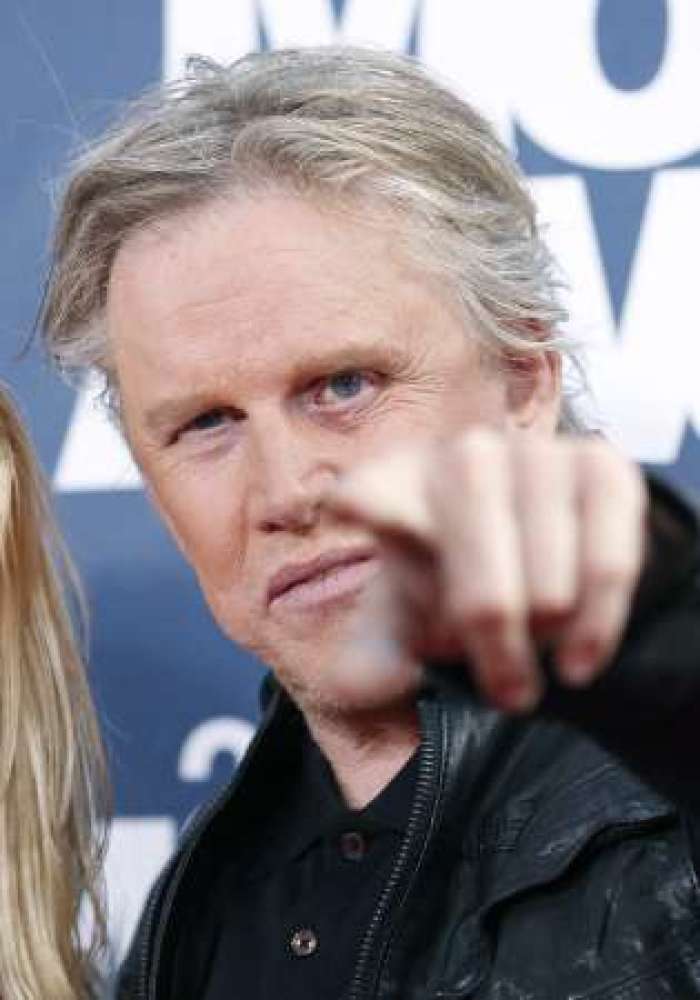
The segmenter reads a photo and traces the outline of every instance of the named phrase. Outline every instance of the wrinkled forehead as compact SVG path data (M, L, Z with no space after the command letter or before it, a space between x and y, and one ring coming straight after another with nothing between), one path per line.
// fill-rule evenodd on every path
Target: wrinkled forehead
M330 325L353 316L378 310L405 311L415 294L448 300L444 286L406 250L410 240L397 216L358 205L320 203L281 192L267 192L263 194L221 198L160 220L132 235L121 247L112 267L107 304L107 328L117 352L143 337L147 329L172 325L180 329L225 328L234 320L236 329L283 330L288 323Z

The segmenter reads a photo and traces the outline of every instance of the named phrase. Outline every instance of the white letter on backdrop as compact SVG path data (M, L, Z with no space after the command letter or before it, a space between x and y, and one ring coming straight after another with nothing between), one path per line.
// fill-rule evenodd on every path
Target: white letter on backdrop
M505 142L512 147L513 119L513 95L518 85L515 60L511 50L522 43L513 25L518 23L514 13L522 0L425 0L422 10L419 55L426 64L491 121Z
M668 20L667 46L658 71L649 84L633 92L616 89L604 75L598 53L595 26L599 0L530 0L526 3L508 5L513 17L518 16L516 85L512 91L513 105L518 121L532 139L554 155L574 163L601 169L646 169L677 160L700 149L700 117L695 109L700 90L700 3L696 0L667 0ZM632 21L629 30L639 30Z
M163 7L163 75L165 79L177 78L182 74L186 58L191 55L203 55L222 62L229 62L258 47L258 38L255 0L176 0L165 0Z
M392 0L382 3L372 0L347 0L339 26L333 20L330 0L259 0L259 6L267 32L271 47L276 48L287 46L329 44L335 42L359 44L371 44L400 51L405 49L419 0Z
M220 753L230 753L238 764L243 757L254 732L254 727L246 720L234 717L220 717L207 720L199 725L189 734L182 747L178 762L178 775L182 781L204 781L210 778L215 757Z
M700 340L694 303L698 269L693 248L700 209L700 169L662 171L655 176L632 268L619 328L616 332L600 256L583 182L574 176L539 179L533 186L542 215L549 228L549 242L573 287L568 303L572 315L570 332L584 341L594 401L603 418L603 426L629 455L639 460L663 464L673 462L677 457L684 430L691 421L700 432Z

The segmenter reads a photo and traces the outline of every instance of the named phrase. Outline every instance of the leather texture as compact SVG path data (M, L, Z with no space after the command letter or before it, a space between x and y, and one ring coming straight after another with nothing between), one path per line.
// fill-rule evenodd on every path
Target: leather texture
M669 549L663 549L662 587L645 595L642 613L637 613L609 675L591 691L574 693L551 686L544 712L527 719L508 718L477 704L455 670L435 670L420 705L422 725L421 767L414 809L376 927L368 933L346 1000L689 1000L700 995L700 896L697 867L700 819L700 578L696 521L688 517L677 574L668 574ZM265 719L230 788L188 828L176 856L153 891L120 982L118 1000L193 1000L206 948L193 949L198 917L221 867L243 857L275 822L275 788L294 780L302 720L294 706L273 684ZM661 492L661 504L676 502Z

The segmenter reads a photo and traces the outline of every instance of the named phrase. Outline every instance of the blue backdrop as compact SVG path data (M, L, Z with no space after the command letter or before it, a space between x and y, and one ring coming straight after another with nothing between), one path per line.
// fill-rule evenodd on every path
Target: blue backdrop
M178 823L231 772L256 720L256 692L262 669L217 633L190 573L153 515L114 433L93 411L87 390L79 399L50 373L31 334L46 268L53 191L77 142L98 132L122 101L162 75L174 75L189 50L231 59L252 47L347 39L400 47L422 57L489 112L529 173L571 282L572 327L591 342L597 410L612 414L610 431L628 451L687 487L700 490L700 353L694 292L695 240L700 222L700 137L696 102L700 87L700 19L697 0L489 0L412 0L381 5L354 0L148 0L5 0L0 11L0 373L19 399L48 475L55 485L60 516L87 585L93 616L92 677L114 769L118 818L109 865L116 949L121 949L148 881L171 848Z

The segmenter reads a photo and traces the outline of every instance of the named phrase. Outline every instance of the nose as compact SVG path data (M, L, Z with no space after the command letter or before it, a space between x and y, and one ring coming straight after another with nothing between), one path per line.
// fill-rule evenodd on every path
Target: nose
M278 420L259 427L250 438L252 472L250 498L250 510L253 522L258 529L265 532L285 531L301 534L309 533L319 522L321 515L321 502L324 492L338 475L338 469L333 458L324 454L317 435L307 429L290 426L289 421Z

